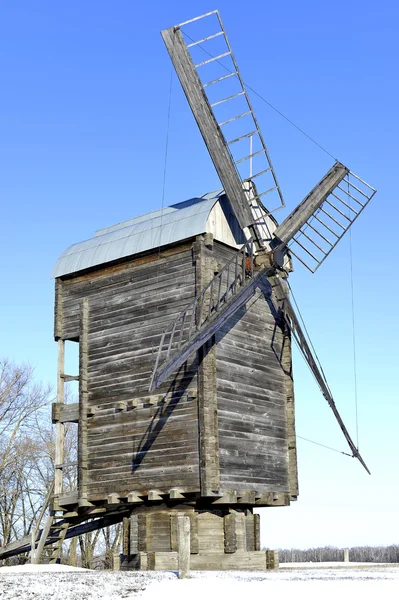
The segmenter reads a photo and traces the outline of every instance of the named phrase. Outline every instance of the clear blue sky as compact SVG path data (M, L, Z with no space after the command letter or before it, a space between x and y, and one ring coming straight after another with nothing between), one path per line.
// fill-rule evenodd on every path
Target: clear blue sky
M61 2L17 0L0 3L0 127L1 269L0 354L35 364L38 378L55 382L56 349L53 340L53 283L48 277L59 254L71 243L90 237L94 230L160 207L171 66L159 30L219 7L243 75L248 84L299 125L350 168L378 188L378 194L352 229L358 376L360 449L373 474L370 478L354 460L299 440L300 500L292 508L262 510L262 541L272 547L398 543L398 400L397 304L398 142L398 4L392 1L281 2L192 2L75 1ZM346 238L314 276L299 265L290 279L338 405L351 432L355 431L352 355L349 248ZM219 183L176 77L173 82L165 205L218 189ZM287 201L287 210L277 215L282 220L330 166L331 160L266 105L254 97L254 105ZM346 451L343 437L301 358L295 355L295 370L298 434Z

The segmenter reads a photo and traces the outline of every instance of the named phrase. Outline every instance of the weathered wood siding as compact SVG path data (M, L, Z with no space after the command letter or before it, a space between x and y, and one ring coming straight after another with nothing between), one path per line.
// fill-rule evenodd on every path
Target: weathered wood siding
M85 297L88 301L88 364L87 368L88 410L96 413L87 419L87 500L104 499L108 494L117 493L122 497L133 491L145 493L152 489L167 493L172 487L187 491L199 491L198 414L197 403L197 357L191 358L175 376L171 377L151 396L148 391L150 378L160 337L169 322L193 299L195 292L195 265L193 261L191 243L166 251L80 276L64 280L57 288L58 294L56 305L62 319L56 317L57 328L56 333L65 339L77 339L79 335L80 302Z
M286 409L287 401L286 378L281 364L283 335L265 295L268 291L268 285L266 281L263 289L258 289L254 297L228 321L216 335L217 398L219 433L219 457L221 490L248 490L282 492L289 492L287 421ZM235 251L215 241L214 252L216 260L223 266Z

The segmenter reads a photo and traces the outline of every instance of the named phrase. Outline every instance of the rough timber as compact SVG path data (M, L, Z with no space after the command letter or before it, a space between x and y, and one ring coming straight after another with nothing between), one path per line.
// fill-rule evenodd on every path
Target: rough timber
M270 298L273 290L267 280L261 280L250 300L230 318L218 332L176 372L151 394L148 390L157 346L163 330L233 255L248 234L239 227L226 196L218 193L209 203L209 196L181 205L177 218L184 221L184 207L196 204L208 203L201 231L182 239L108 262L87 266L85 255L78 258L87 268L56 276L55 339L79 342L79 405L54 405L53 416L55 423L78 422L78 490L73 494L55 495L53 507L81 519L95 509L105 510L101 517L117 514L124 522L124 556L121 568L172 568L176 563L177 515L189 516L190 528L191 568L266 568L266 553L260 551L259 516L252 513L255 506L285 506L298 495L290 341L289 335ZM134 231L134 220L96 235L96 244L106 243L124 229ZM90 252L88 243L81 243L76 252ZM276 226L270 217L270 228Z

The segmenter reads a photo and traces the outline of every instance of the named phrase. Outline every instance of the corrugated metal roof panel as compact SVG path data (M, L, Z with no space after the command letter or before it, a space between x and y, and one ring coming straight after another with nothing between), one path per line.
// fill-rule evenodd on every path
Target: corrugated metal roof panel
M220 191L205 195L201 198L196 198L128 220L124 222L96 231L92 238L72 245L61 254L53 270L52 277L58 277L86 269L169 244L204 233L206 229L206 224L210 211L224 191Z

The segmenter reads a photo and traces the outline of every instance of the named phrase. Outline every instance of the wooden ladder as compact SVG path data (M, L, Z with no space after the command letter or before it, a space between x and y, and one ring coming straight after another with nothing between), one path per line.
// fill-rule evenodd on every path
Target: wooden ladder
M150 385L150 391L154 390L185 362L190 355L204 344L222 325L229 318L252 296L259 281L266 274L274 272L273 268L254 269L254 254L255 248L254 241L251 237L232 258L203 289L197 296L170 324L162 335L156 358Z

